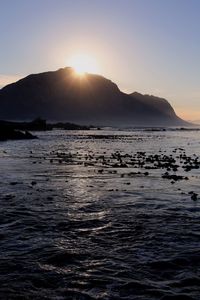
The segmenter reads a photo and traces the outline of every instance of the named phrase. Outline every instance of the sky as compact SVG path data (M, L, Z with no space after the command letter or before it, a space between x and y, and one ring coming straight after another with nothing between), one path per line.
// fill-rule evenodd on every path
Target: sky
M37 73L67 67L72 56L83 53L94 58L99 64L99 73L115 82L122 91L129 93L136 91L146 94L152 94L168 99L178 115L188 120L200 120L200 61L199 57L200 51L200 0L33 0L0 0L0 88L31 73Z

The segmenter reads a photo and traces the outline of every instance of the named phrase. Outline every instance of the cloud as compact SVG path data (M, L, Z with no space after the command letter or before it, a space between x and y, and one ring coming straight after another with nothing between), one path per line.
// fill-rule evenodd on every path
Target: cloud
M23 77L19 75L8 75L0 74L0 88L4 87L6 85L17 81Z

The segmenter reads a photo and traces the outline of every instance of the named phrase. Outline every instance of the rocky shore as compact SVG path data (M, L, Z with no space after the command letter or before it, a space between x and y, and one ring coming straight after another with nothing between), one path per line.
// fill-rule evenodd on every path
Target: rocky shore
M55 123L47 123L46 120L40 119L42 118L38 118L30 122L15 122L0 120L0 141L11 140L28 139L32 139L37 138L37 137L29 132L30 131L44 131L56 129L71 130L91 130L89 129L93 126L84 126L76 124L70 123L61 123L63 122Z
M31 132L25 131L21 131L10 128L5 128L7 127L0 126L0 141L13 140L18 140L31 139L35 139L38 138L30 133Z

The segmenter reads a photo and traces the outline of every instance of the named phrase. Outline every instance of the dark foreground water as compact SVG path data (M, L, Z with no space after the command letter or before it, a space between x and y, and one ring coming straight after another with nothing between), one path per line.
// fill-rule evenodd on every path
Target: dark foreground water
M200 132L175 131L171 132L111 132L105 131L75 132L54 131L39 134L40 139L31 141L0 142L0 295L0 299L161 299L200 299L200 195L200 171L199 167L200 143Z

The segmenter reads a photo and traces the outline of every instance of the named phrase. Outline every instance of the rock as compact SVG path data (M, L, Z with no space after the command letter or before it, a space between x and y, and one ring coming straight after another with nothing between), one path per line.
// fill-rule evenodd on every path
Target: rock
M30 133L31 132L25 131L25 132L13 129L14 128L10 128L0 122L0 141L13 140L34 139L38 138Z
M32 181L31 184L33 186L37 184L37 182L36 181Z
M194 201L198 200L197 199L198 194L194 193L191 195L191 199Z

